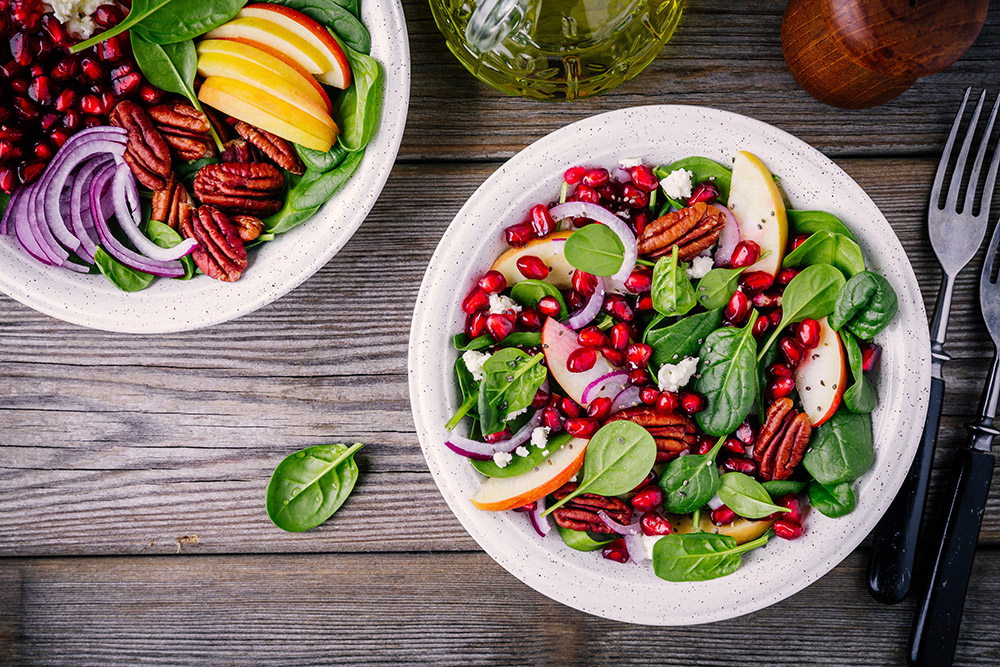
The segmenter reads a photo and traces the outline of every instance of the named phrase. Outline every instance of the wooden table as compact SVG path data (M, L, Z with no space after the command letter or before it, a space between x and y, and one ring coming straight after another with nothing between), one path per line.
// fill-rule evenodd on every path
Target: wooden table
M369 219L339 255L305 284L274 304L233 322L194 332L156 336L117 335L67 325L0 297L0 663L36 662L395 663L513 664L646 663L901 664L914 602L885 607L873 602L863 586L868 550L864 545L824 578L781 604L733 621L695 627L656 629L601 620L553 603L507 574L477 547L448 510L428 473L414 434L407 395L406 354L410 314L426 263L452 216L485 178L517 150L567 123L607 110L650 103L702 104L743 113L783 128L829 154L867 190L889 219L911 257L929 308L941 277L927 240L924 218L932 173L964 87L1000 89L1000 15L994 11L976 45L948 71L921 80L899 99L873 110L847 112L825 107L801 92L784 66L779 43L781 0L693 0L673 41L641 77L596 100L558 105L505 97L469 77L447 51L423 0L405 0L414 73L409 125L396 168ZM303 534L286 534L272 526L262 508L266 483L276 462L301 446L338 441L369 443L358 456L363 478L333 522ZM981 255L959 279L948 342L947 393L930 502L938 509L941 479L977 399L992 351L974 301ZM995 488L985 517L956 659L963 664L1000 663L1000 488Z

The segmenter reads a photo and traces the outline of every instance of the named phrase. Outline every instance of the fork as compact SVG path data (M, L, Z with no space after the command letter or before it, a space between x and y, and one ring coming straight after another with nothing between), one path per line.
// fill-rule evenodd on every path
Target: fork
M945 666L952 663L971 569L993 472L994 460L991 449L994 437L1000 434L993 426L1000 397L1000 282L996 276L1000 266L998 251L1000 244L1000 224L997 224L990 243L980 282L980 305L983 317L994 344L993 365L982 395L979 420L967 426L969 433L968 447L957 450L950 486L948 514L925 596L920 602L914 624L909 661L914 665Z
M943 349L955 283L958 274L977 252L985 236L1000 156L1000 150L994 150L986 178L978 214L973 215L973 206L983 164L1000 100L998 96L976 154L970 176L965 182L967 191L962 208L958 210L958 201L970 149L986 96L986 90L981 95L965 134L948 188L944 208L939 206L945 176L971 90L967 89L946 143L933 183L928 214L928 226L932 247L944 273L931 326L932 375L930 397L923 436L908 474L897 496L872 533L873 541L868 574L868 589L876 600L888 604L900 602L909 592L944 394L943 365L951 359Z

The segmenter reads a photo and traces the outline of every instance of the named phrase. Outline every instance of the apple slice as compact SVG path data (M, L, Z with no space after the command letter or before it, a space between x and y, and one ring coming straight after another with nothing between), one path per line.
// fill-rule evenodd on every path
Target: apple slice
M604 376L618 372L602 355L598 353L597 362L590 370L579 373L570 372L567 367L567 360L573 351L580 348L576 333L550 316L543 326L541 338L547 367L554 378L571 399L584 407L600 396L612 398L620 392L622 387L620 382L609 382L606 390L591 390L584 401L584 395L590 385Z
M269 20L255 17L238 17L214 29L205 35L205 39L241 39L260 43L285 54L311 74L318 75L330 70L333 66L324 53L299 35Z
M700 525L700 532L715 533L732 536L740 544L751 541L763 535L772 524L773 520L750 520L739 517L732 523L716 527L711 521L709 512L705 511L701 514ZM677 516L672 514L669 519L672 526L672 532L678 534L685 534L693 532L693 522L690 515Z
M572 287L571 278L575 269L567 261L564 254L565 239L573 232L561 231L544 238L531 241L524 248L512 248L505 252L497 258L491 268L500 272L505 276L508 286L526 279L516 265L519 258L526 255L532 255L536 256L552 269L545 281L560 289L568 289Z
M299 11L286 6L273 4L252 4L246 6L238 13L237 17L256 18L267 20L295 34L321 52L330 64L329 69L317 74L317 78L324 83L345 90L351 83L351 72L348 59L340 45L331 33L321 24Z
M331 118L332 127L306 112L272 95L243 82L222 77L210 77L203 82L198 94L200 101L228 115L261 128L285 139L309 148L325 152L330 150L338 132Z
M775 276L779 270L784 256L787 240L787 216L783 200L771 173L758 157L746 151L738 151L734 163L728 207L738 221L741 240L755 241L760 247L762 255L766 250L770 253L748 268L747 272L763 271Z
M267 69L279 77L294 83L310 99L325 110L327 114L332 114L332 104L322 85L310 74L293 60L262 44L245 41L244 40L203 40L196 46L199 57L209 54L224 55L245 60Z
M847 380L847 362L844 348L837 333L829 325L826 317L819 321L821 329L819 342L816 347L808 351L796 370L795 382L801 403L813 427L823 423L834 414L841 401Z
M574 438L566 443L536 467L520 475L502 478L488 478L470 501L480 510L495 511L502 511L520 507L544 497L558 489L575 476L582 466L588 440Z

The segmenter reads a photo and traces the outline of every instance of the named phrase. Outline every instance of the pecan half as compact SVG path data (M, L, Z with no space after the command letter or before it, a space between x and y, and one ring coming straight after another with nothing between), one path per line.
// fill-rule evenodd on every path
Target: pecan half
M238 162L243 163L249 163L257 161L253 153L252 148L247 142L242 139L234 139L225 143L223 151L220 156L221 162L226 163Z
M211 127L206 116L191 105L181 102L169 103L148 108L148 113L165 140L182 160L190 161L215 155L215 147L210 131Z
M695 424L687 415L674 413L663 414L651 406L641 405L621 410L610 417L608 421L627 420L644 427L654 438L657 448L656 462L661 463L674 459L686 450L690 450L696 445Z
M171 159L169 146L155 126L150 116L136 104L126 100L117 104L108 117L112 125L127 130L127 141L124 159L139 182L150 190L164 189L171 173Z
M263 163L245 163L235 162L229 163L207 165L200 170L194 179L194 190L197 197L202 203L214 206L231 215L252 215L258 217L265 217L278 211L282 205L277 196L284 184L284 177L281 171L272 165Z
M151 218L164 223L174 229L178 229L183 208L191 209L194 205L193 201L182 183L175 181L172 173L164 188L154 190L152 197L151 209Z
M240 120L235 126L236 132L247 142L255 147L280 167L294 174L300 175L304 173L305 169L294 148L288 141Z
M210 206L202 205L195 214L182 219L180 225L182 235L187 238L195 238L199 244L192 255L194 262L206 275L222 281L231 282L238 280L248 265L246 250L237 229L221 211Z
M260 219L253 216L238 215L231 218L231 223L236 227L240 237L245 242L249 242L258 238L264 229L264 224Z
M678 248L678 256L681 261L688 261L713 245L718 239L725 224L725 216L719 209L703 202L698 202L692 206L670 213L647 224L638 238L638 250L639 254L655 258L670 253L675 244Z
M628 525L631 521L632 510L625 502L617 498L610 498L594 494L583 493L570 500L564 505L553 512L556 523L563 528L573 530L609 534L615 532L601 520L597 513L603 509L612 520ZM556 500L561 500L577 489L579 485L571 482L564 485L553 494Z
M759 467L759 476L766 480L781 480L788 479L802 460L811 435L811 424L807 415L794 410L792 400L786 397L776 400L768 409L753 451L753 456Z

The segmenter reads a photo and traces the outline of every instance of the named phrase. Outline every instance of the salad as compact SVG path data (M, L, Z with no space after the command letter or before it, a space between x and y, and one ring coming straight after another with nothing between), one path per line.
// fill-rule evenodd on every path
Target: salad
M378 124L383 72L370 55L371 39L359 16L359 0L283 0L246 4L246 0L124 0L0 0L0 165L0 237L39 262L82 274L100 274L128 293L148 287L156 277L187 280L199 273L227 282L239 280L253 259L247 251L305 222L354 175Z
M897 314L897 295L884 277L867 269L861 248L848 226L829 212L789 209L775 177L756 155L739 151L731 169L705 157L687 157L663 167L626 159L614 168L574 166L565 172L557 201L533 205L524 221L502 229L507 248L461 300L466 328L454 337L460 404L446 426L446 446L469 461L483 479L471 501L479 510L523 512L541 539L562 539L570 549L597 552L613 562L651 563L656 576L669 581L702 581L730 574L740 567L742 556L776 536L791 541L805 534L812 509L832 518L849 514L856 504L852 483L870 470L875 457L871 416L878 398L866 374L877 365L881 348L872 340Z

